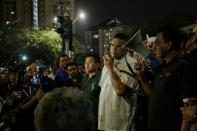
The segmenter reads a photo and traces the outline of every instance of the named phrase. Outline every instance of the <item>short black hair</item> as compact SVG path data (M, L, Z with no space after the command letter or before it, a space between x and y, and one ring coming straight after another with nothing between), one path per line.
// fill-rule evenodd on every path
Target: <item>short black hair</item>
M58 56L58 58L56 62L56 65L58 68L60 60L61 57L65 57L69 58L68 55L67 55L64 53L60 53Z
M68 59L68 55L67 55L64 53L60 53L59 55L59 59L60 61L60 57L67 57Z
M165 41L166 42L167 42L171 41L172 43L171 50L175 50L179 51L181 48L182 43L186 41L187 37L187 33L180 29L172 25L165 25L161 27L158 31L158 33L162 33L163 37Z
M114 35L114 38L119 38L117 39L126 40L124 41L128 40L129 36L129 35L122 33L118 33Z
M100 57L97 55L93 53L89 53L85 55L85 59L88 57L93 57L95 62L96 63L100 63Z

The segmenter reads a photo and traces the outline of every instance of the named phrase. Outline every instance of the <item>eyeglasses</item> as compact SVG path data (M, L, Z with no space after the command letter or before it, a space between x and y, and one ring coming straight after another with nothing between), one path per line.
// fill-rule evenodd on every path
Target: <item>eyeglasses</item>
M197 106L197 103L184 103L184 107L187 108L194 107L192 106Z
M190 108L194 106L197 106L197 100L189 100L184 102L184 107L186 108Z

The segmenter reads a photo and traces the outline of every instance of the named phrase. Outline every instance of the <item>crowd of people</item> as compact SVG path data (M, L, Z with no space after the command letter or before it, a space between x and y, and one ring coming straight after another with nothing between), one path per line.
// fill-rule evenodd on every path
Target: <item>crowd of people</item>
M47 66L41 61L36 61L26 67L21 67L16 71L9 70L6 79L0 79L0 130L5 131L62 131L66 130L71 131L161 131L197 131L197 100L196 75L197 25L196 25L191 33L187 33L177 28L170 26L165 26L160 29L155 37L148 38L143 44L149 50L151 57L144 58L139 52L128 50L124 44L128 41L129 36L123 33L118 33L113 36L109 50L101 59L96 55L92 53L86 55L84 59L84 66L77 65L75 61L64 54L61 54L58 59L59 67L54 73L51 66Z

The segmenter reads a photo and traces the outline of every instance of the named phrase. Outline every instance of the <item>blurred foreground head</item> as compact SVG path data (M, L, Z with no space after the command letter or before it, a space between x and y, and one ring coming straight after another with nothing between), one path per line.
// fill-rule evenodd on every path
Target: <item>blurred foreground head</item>
M92 131L93 127L94 127L93 122L93 114L91 108L91 103L87 97L83 92L76 88L70 87L66 87L62 88L58 88L46 94L40 102L37 107L35 111L35 126L37 130L38 131Z

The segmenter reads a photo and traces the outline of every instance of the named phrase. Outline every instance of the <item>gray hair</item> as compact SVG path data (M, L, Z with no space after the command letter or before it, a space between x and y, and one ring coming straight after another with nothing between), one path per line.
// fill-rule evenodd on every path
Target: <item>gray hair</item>
M92 109L92 105L90 101L86 95L83 92L76 88L70 87L65 87L61 88L58 88L46 94L39 103L34 113L35 119L35 126L37 130L38 131L90 131L94 128L93 122L94 122Z

